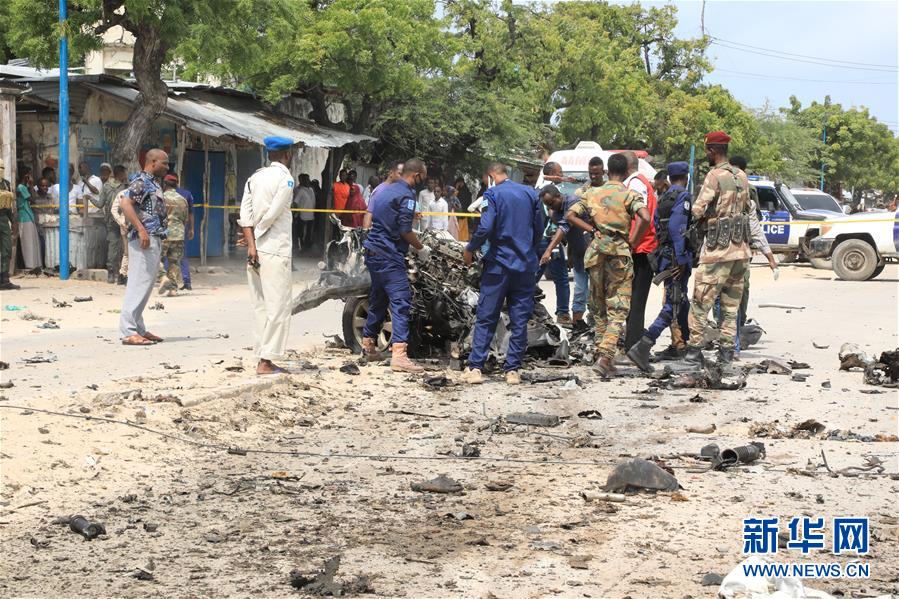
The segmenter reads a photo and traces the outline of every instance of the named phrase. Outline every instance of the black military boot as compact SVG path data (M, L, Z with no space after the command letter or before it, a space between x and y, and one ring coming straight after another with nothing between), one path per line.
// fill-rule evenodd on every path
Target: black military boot
M688 364L697 365L699 366L703 365L704 360L701 348L693 346L688 346L685 354L684 359Z
M646 373L652 373L654 369L650 362L650 354L654 341L644 335L641 339L630 348L627 353L627 357L642 371Z
M734 358L734 349L727 349L719 347L717 351L717 363L720 365L729 365L733 362Z
M8 273L4 272L5 273L0 273L0 290L17 290L21 287L15 284L10 281L10 277Z
M685 357L685 349L680 349L672 345L670 345L664 350L655 353L656 359L662 361L679 360Z

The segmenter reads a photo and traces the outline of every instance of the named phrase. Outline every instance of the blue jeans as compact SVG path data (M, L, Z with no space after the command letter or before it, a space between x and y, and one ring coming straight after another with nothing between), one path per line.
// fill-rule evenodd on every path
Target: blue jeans
M543 275L548 269L550 280L554 281L556 292L556 315L567 315L569 311L570 295L570 289L568 279L568 270L563 248L558 247L559 253L558 257L550 260L548 264L539 267L535 282L539 282ZM544 237L539 246L537 252L538 258L542 256L549 244L550 238ZM586 303L586 297L583 302Z
M376 338L379 334L389 306L392 322L391 343L407 343L409 335L409 322L412 304L411 303L412 295L407 273L404 265L375 256L367 255L365 260L371 279L368 314L362 335L367 338Z
M574 291L572 305L572 312L576 314L582 314L586 312L589 287L589 277L586 270L583 266L583 262L581 262L580 269L577 264L573 267L574 283Z
M520 369L527 346L527 325L534 308L534 298L535 278L533 272L514 272L499 266L490 272L485 272L482 276L472 346L468 361L469 368L482 370L488 356L503 305L508 301L509 327L509 343L504 368L506 372Z

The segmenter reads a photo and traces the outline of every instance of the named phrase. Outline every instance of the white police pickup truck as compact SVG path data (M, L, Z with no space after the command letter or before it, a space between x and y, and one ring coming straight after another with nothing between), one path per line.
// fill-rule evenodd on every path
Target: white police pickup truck
M808 255L808 242L819 235L821 222L842 213L817 210L804 210L787 185L750 175L750 183L757 191L763 231L773 252L784 255L784 261L791 262L806 256L816 268L829 268L828 260L814 258Z
M884 269L886 263L899 261L899 212L881 211L883 212L867 212L828 219L826 223L820 227L820 234L810 241L808 251L811 258L818 259L832 258L833 271L840 279L852 281L870 280L878 276Z

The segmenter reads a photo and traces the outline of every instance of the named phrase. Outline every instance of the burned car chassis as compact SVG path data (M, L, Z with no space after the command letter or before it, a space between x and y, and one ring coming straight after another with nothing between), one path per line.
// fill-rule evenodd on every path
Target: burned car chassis
M421 242L431 251L428 260L423 260L412 251L405 259L412 292L410 353L415 357L449 358L458 369L470 351L475 318L481 272L479 263L467 268L462 257L464 246L445 232L428 231L420 235ZM342 236L327 245L318 281L300 292L293 300L293 314L311 309L330 299L342 299L346 302L341 322L346 345L355 352L361 351L362 328L368 313L368 294L370 279L364 263L363 244L368 231L358 228L347 228L336 222ZM551 359L560 365L568 364L568 342L566 332L556 325L542 304L538 302L528 325L528 355L540 359ZM501 361L508 347L508 315L504 309L491 349L490 362ZM391 328L389 314L378 343L383 350L389 344Z

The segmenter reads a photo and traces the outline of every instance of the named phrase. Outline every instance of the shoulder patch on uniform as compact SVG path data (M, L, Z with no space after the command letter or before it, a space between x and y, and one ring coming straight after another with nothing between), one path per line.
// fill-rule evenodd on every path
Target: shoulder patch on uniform
M287 183L288 188L293 188L294 186L294 181L292 180L288 180Z
M415 210L416 204L415 200L409 199L406 203L406 208L410 210Z
M683 202L684 206L684 210L687 212L689 212L691 208L691 204L689 200L686 200Z

